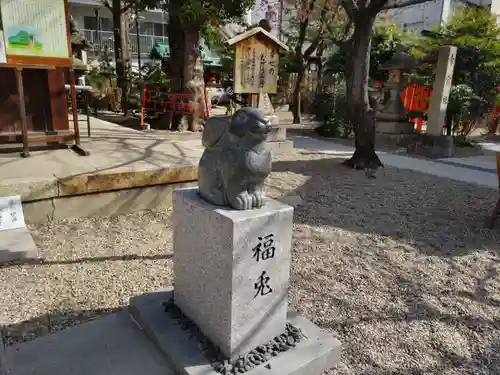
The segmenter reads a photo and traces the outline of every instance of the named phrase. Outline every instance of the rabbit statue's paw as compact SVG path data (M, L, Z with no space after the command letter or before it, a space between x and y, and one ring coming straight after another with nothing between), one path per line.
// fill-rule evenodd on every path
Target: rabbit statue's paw
M248 210L252 208L252 198L250 194L245 190L240 193L232 200L231 205L234 209L241 210Z

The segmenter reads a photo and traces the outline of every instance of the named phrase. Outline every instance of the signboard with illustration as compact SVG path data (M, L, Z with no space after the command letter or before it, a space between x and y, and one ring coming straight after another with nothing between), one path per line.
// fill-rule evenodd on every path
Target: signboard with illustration
M259 94L260 93L276 93L279 67L279 50L287 50L287 46L259 26L233 38L227 42L231 45L235 44L235 54L234 81L235 93Z
M5 47L8 63L65 66L70 66L70 47L68 35L68 25L67 0L0 0L0 11L3 30Z

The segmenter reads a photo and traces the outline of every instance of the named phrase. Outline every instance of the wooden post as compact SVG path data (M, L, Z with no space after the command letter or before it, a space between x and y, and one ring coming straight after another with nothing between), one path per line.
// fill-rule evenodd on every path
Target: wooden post
M251 104L250 102L251 107L256 108L258 108L258 94L250 94Z
M21 123L21 127L23 143L23 149L22 154L21 152L22 157L30 157L29 150L29 144L27 124L26 107L24 90L22 73L23 69L19 67L15 69L16 73L17 87L19 98L20 115Z
M72 112L74 127L75 139L75 143L78 148L80 145L80 138L78 118L78 114L76 96L75 80L75 76L73 68L69 68L70 91L71 95L72 107Z

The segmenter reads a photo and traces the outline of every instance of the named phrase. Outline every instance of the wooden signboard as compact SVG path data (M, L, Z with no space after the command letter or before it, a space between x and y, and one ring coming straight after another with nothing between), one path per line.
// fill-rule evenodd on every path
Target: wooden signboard
M0 0L0 14L4 40L4 44L7 57L7 65L24 66L35 66L68 67L72 65L70 40L68 36L69 32L68 0Z
M280 50L288 50L287 46L265 30L259 27L256 27L229 40L228 45L235 45L234 87L236 93L240 94L244 93L249 94L272 93L273 94L277 92L277 85L279 66L279 54Z
M29 156L29 143L74 142L75 151L82 153L79 146L80 142L76 103L75 75L72 66L73 61L71 48L68 0L0 0L0 80L8 84L0 88L0 143L17 143L20 130L23 146L22 156ZM69 75L74 132L69 131L69 127L65 81L65 70ZM16 126L21 124L21 129Z

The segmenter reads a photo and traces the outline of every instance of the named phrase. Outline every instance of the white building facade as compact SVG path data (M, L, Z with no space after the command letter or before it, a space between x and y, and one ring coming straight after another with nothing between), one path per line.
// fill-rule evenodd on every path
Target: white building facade
M404 28L418 32L425 30L430 30L436 27L447 23L452 17L454 12L462 6L470 6L491 7L492 12L500 13L500 0L431 0L423 3L387 11L386 14L397 24Z
M113 49L113 28L112 15L109 9L104 6L100 0L69 0L69 12L77 24L80 31L89 42L97 47L86 52L89 61L96 57L99 52L106 48L112 53ZM138 53L140 52L142 62L149 60L149 55L155 43L163 43L167 42L167 15L161 10L154 10L146 12L140 12L138 19L139 21L139 43L137 40L137 33L134 21L130 22L129 29L129 43L131 54L132 66L138 66Z

